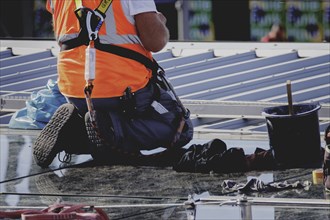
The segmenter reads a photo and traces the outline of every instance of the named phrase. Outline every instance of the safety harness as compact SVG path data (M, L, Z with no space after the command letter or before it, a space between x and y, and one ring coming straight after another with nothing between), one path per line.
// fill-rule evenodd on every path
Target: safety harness
M76 8L75 12L80 24L80 31L78 37L62 43L61 50L68 50L82 45L86 45L85 74L86 85L84 91L92 125L97 129L96 116L91 97L93 88L94 87L93 82L95 78L95 64L96 54L95 49L110 53L137 61L139 62L152 71L152 80L153 80L170 94L177 102L182 110L182 114L177 131L171 143L170 147L174 145L179 140L185 124L186 119L188 119L190 115L189 110L185 108L177 95L168 79L166 78L164 69L158 65L155 59L151 59L135 51L112 44L101 44L98 37L98 33L103 23L106 16L106 12L112 3L113 0L102 0L98 7L94 10L83 7L82 0L75 0ZM126 89L124 93L130 93Z
M85 76L86 84L84 90L88 111L90 115L91 123L96 127L96 117L95 112L91 98L92 92L94 87L93 82L95 78L95 58L96 60L95 42L98 38L98 33L103 23L106 16L105 14L108 9L112 3L113 0L102 0L98 7L94 10L88 9L90 8L83 7L82 0L75 0L76 8L75 13L79 21L81 29L77 39L66 42L62 45L70 45L70 47L75 47L79 46L83 44L88 45L85 52L86 53L85 64Z

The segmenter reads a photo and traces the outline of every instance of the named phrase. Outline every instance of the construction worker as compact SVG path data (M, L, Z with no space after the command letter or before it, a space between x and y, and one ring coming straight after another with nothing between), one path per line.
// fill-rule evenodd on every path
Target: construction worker
M157 73L161 69L153 58L151 52L157 52L163 49L169 40L169 34L166 24L166 19L161 13L157 12L156 6L153 0L97 0L89 1L85 0L65 1L47 0L47 9L53 14L53 23L55 36L61 50L58 56L58 83L60 91L67 99L69 103L60 106L36 139L33 148L33 155L38 165L42 167L48 167L58 152L64 151L69 154L91 153L95 159L109 160L119 158L117 155L128 155L137 159L141 154L141 150L148 150L163 147L170 149L180 148L192 140L193 130L189 115L178 98L164 80L158 80Z

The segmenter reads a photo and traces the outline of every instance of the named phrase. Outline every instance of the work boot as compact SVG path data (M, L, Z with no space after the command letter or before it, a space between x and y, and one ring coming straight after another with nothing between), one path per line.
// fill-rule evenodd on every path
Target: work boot
M325 191L329 193L330 193L330 126L329 124L325 131L325 135L324 139L326 143L325 147L324 156L323 171L324 177L324 181Z
M60 106L55 112L49 121L37 137L35 142L33 145L33 155L35 160L38 165L44 168L49 166L52 162L56 155L60 152L64 150L68 154L86 154L90 153L88 146L87 132L86 131L83 118L79 116L77 109L71 104L67 103Z
M109 156L113 153L110 152L117 150L114 145L114 131L111 119L109 113L100 111L95 114L95 122L92 122L89 111L85 115L85 124L87 132L88 137L91 145L93 149L92 152L92 157L97 160L102 161L109 160Z

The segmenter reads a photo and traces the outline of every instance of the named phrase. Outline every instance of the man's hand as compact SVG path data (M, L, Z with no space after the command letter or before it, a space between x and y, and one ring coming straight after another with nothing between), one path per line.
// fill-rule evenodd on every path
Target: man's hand
M167 43L169 40L169 32L166 26L166 22L167 20L163 14L162 13L150 12L145 12L147 13L143 13L135 15L135 18L137 30L142 43L144 47L148 50L153 52L157 52L164 48Z

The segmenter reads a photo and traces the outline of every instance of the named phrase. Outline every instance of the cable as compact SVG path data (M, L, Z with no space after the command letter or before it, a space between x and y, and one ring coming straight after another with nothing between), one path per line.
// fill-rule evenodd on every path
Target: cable
M94 194L55 194L35 193L28 193L8 192L0 192L0 195L11 195L30 196L53 196L72 197L89 197L108 198L112 198L131 199L136 199L155 200L162 200L166 199L169 200L173 199L172 200L186 201L188 199L186 198L165 197L158 197L140 196L136 196L116 195L107 195L101 194L103 195L98 194L92 195Z
M80 167L84 165L94 164L96 163L92 160L93 161L87 161L77 164L67 166L63 167L58 167L60 168L47 170L46 171L33 174L25 175L27 176L22 176L6 180L1 181L0 184L5 183L6 183L22 179L30 177L37 176L42 174L49 173L56 171L63 170L61 169L66 169Z

